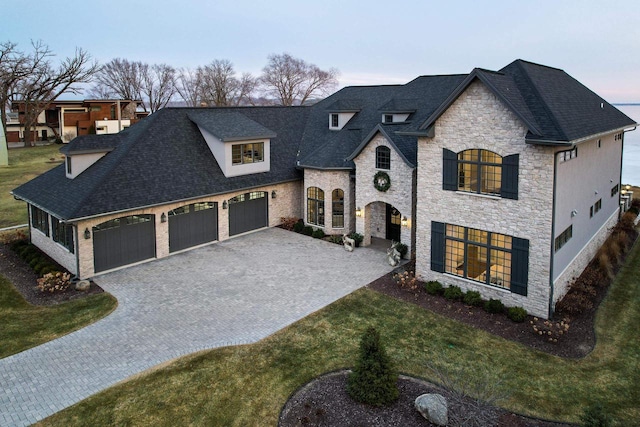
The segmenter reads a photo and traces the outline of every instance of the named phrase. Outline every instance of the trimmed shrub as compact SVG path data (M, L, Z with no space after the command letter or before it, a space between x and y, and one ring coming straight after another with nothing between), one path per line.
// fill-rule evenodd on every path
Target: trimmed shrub
M302 229L302 234L309 236L311 236L313 233L313 227L309 226L304 226L303 231Z
M463 300L465 304L478 307L483 305L483 300L480 293L478 291L474 291L470 290L465 293Z
M608 427L613 425L613 421L611 416L604 408L600 403L594 403L585 408L583 415L581 417L582 424L586 427Z
M494 299L490 299L484 303L484 310L489 313L494 314L503 313L504 311L504 305L501 300Z
M454 285L447 287L444 291L444 297L449 300L462 300L463 296L463 293L460 287Z
M43 261L41 257L37 255L33 256L29 262L29 267L35 271L36 266Z
M363 235L356 232L353 232L349 234L349 237L353 239L355 242L355 246L358 247L359 247L362 242L364 238L364 236Z
M350 397L359 402L377 406L389 405L397 400L399 395L397 384L398 375L395 371L382 343L378 331L370 326L362 336L359 348L359 357L354 368L347 381L347 391Z
M56 271L55 267L51 265L48 264L42 268L39 274L42 276L44 276L49 273Z
M408 247L406 244L400 243L399 243L396 248L399 253L400 253L401 257L401 258L405 258L406 255L408 251Z
M511 320L517 323L520 323L525 321L528 313L527 312L524 308L520 307L509 307L507 311L507 317Z
M280 218L281 222L281 227L286 230L292 231L293 230L295 225L298 223L299 219L295 217L282 217Z
M320 239L324 237L325 235L324 231L321 229L317 229L312 232L312 237L315 238Z
M343 244L343 242L342 235L330 235L329 238L329 242L337 244Z
M294 224L292 230L297 233L302 233L305 226L302 220L300 220Z
M440 282L436 281L430 281L424 284L424 286L427 293L431 295L440 295L442 294L444 290L443 286Z

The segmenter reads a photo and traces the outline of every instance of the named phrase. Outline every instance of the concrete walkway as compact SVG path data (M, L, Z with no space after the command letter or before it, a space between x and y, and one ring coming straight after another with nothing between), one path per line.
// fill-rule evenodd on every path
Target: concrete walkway
M369 248L360 248L349 254L340 246L279 229L272 228L155 261L96 277L95 281L118 299L119 306L111 315L83 329L32 349L0 360L0 426L24 426L38 421L118 382L161 363L199 350L255 342L316 311L390 271L385 254Z

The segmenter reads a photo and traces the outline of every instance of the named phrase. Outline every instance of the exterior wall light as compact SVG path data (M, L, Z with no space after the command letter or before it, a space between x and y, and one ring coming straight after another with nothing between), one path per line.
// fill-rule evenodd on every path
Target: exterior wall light
M405 227L409 226L408 225L408 220L406 216L403 216L401 220L401 225Z
M571 213L571 217L575 217L578 213L577 210L572 210Z
M165 213L163 212L161 215L161 222L164 223L167 221L167 217Z
M91 233L89 229L87 228L85 228L84 234L84 238L86 239L90 239L91 237Z
M356 216L356 217L360 217L364 216L362 214L362 209L359 207L357 207L355 212Z
M227 209L228 205L226 199L224 202L223 200L222 207L223 209Z
M271 193L271 198L274 199L276 198L276 192L274 189Z
M626 185L625 188L627 191L631 190L631 186L630 185Z

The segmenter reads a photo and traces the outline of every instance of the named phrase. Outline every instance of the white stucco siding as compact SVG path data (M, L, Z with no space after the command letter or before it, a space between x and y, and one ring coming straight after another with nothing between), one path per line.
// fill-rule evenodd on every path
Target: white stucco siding
M619 191L613 197L610 192L614 186L619 185L621 165L622 143L614 140L614 134L586 141L577 145L577 156L570 160L557 163L556 182L555 238L572 225L572 238L554 254L554 279L556 279L608 221L612 215L617 215L619 208ZM601 199L601 209L596 213L595 205ZM600 148L597 147L600 139Z
M68 156L66 159L67 162L71 161L71 174L68 173L68 169L65 164L66 172L66 177L72 179L79 175L108 153L104 152L102 153L98 153L76 154L72 156Z
M464 290L472 289L481 292L484 298L499 298L508 306L522 306L531 313L545 318L549 315L550 280L550 256L553 191L553 150L549 148L525 144L524 136L527 130L522 122L480 82L473 82L435 123L435 138L420 138L418 145L418 160L416 224L416 272L425 280L438 280L447 285L458 285ZM449 274L439 273L431 270L431 221L453 224L529 240L529 264L527 296L523 296ZM443 147L456 153L468 149L479 149L490 150L504 157L519 153L518 200L514 200L455 191L443 191Z
M324 191L324 225L308 224L318 228L322 228L325 234L347 234L354 230L354 210L350 208L353 206L353 184L351 179L349 170L326 170L304 169L304 193L303 191L304 220L307 224L307 190L312 187L316 187ZM344 227L335 226L332 221L333 217L332 192L338 189L344 191Z

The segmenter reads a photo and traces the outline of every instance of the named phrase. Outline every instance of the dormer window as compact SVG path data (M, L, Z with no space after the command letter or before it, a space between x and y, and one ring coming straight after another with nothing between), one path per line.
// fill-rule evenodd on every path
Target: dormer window
M332 115L331 113L331 127L334 128L338 128L339 126L339 116L337 113L333 113Z
M257 143L239 144L232 145L232 164L235 165L263 162L264 160L264 142Z
M384 114L383 117L383 122L386 123L393 123L393 115L391 114Z

